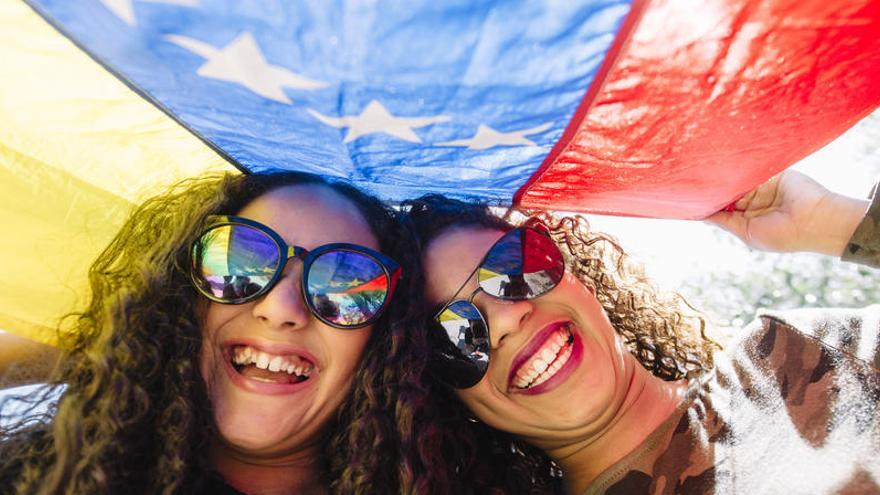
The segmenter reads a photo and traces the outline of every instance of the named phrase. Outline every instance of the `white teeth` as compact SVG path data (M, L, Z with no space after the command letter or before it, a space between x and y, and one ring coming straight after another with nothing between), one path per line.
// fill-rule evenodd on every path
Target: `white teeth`
M277 356L270 360L268 367L269 371L276 372L280 371L281 370L281 366L283 359L281 356Z
M572 349L569 345L559 356L553 364L557 368L553 369L553 366L545 372L540 375L531 383L527 385L529 388L534 387L543 383L550 379L568 360L571 357Z
M547 362L542 359L542 358L539 357L534 359L533 364L533 369L539 373L543 372L546 368L548 364Z
M521 368L517 373L512 384L515 387L523 389L531 388L548 380L565 365L571 356L572 350L570 343L571 335L569 328L556 334L543 349L532 358L531 366Z
M261 369L267 369L270 360L268 355L259 351L256 362L256 366Z
M312 369L311 363L302 361L302 358L295 356L285 356L269 354L248 346L235 346L232 352L232 363L238 366L245 366L253 364L255 367L273 372L284 372L308 377Z
M245 364L247 360L243 355L243 354L239 352L235 352L233 355L233 363L239 365L243 365Z

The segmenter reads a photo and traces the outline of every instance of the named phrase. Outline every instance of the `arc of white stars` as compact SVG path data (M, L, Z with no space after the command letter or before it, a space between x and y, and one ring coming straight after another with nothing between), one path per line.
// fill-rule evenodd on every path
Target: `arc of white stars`
M384 133L409 142L418 143L423 142L412 129L450 120L449 116L441 115L422 117L399 117L392 115L378 100L372 100L359 115L332 117L324 115L312 109L307 109L308 113L326 125L338 128L349 127L343 142L348 143L362 136L375 133Z
M525 137L532 134L537 134L547 130L551 127L552 123L546 123L538 126L518 131L502 132L484 124L480 124L474 136L470 138L436 143L437 146L462 147L466 147L473 150L482 150L492 148L498 146L534 146L536 143Z
M267 62L255 40L249 32L243 32L227 45L220 49L199 40L179 35L166 35L165 39L206 59L206 61L196 72L201 76L241 84L251 91L263 97L286 104L293 103L284 91L284 87L302 90L314 90L329 86L325 82L309 79L280 66L272 65Z
M104 6L127 24L132 27L137 24L133 6L133 0L100 0ZM194 7L198 6L199 0L139 0L146 2L178 5L190 7Z

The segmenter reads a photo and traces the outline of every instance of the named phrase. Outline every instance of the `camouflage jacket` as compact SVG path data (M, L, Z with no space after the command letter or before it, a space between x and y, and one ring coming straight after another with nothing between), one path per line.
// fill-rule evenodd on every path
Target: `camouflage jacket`
M880 268L880 194L877 194L878 184L875 184L872 194L871 204L865 216L851 238L841 258L846 261L852 261Z
M716 357L715 370L691 381L687 400L639 448L601 474L585 493L634 494L712 493L725 494L767 494L880 493L880 304L860 310L804 309L790 312L764 314Z
M592 483L585 493L636 494L710 493L773 494L880 493L880 305L858 310L807 309L790 312L764 314L716 357L716 369L691 381L686 401L637 449L609 468ZM880 195L875 184L870 208L851 238L842 259L880 268Z

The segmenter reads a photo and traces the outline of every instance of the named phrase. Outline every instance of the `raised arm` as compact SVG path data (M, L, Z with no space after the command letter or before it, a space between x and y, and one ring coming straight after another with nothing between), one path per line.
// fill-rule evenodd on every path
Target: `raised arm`
M730 211L719 211L705 220L719 226L739 237L747 246L768 251L791 252L798 251L813 252L836 256L844 255L853 236L869 209L870 201L853 198L834 193L807 176L795 171L786 171L750 192L735 203Z

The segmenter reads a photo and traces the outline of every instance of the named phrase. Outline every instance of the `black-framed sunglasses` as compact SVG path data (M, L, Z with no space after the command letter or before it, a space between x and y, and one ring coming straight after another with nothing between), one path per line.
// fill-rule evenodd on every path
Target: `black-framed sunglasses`
M354 244L338 243L324 245L310 251L298 246L288 245L280 235L267 226L250 219L233 216L209 216L205 230L193 244L191 277L198 291L210 300L225 304L240 304L255 300L269 291L280 278L288 261L293 257L303 261L301 285L304 299L311 312L321 321L336 328L345 329L359 328L373 323L387 306L401 273L400 265L390 258L374 250Z
M477 384L485 374L488 367L490 343L488 323L472 300L480 292L504 300L523 300L535 298L547 293L558 285L565 273L565 262L561 252L546 231L531 227L520 227L507 232L487 252L483 259L452 297L433 317L432 324L438 347L433 354L432 368L441 380L455 388L468 388ZM465 299L458 298L459 294L476 274L479 286Z

